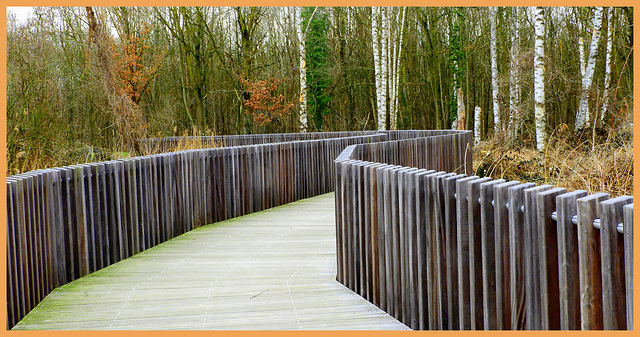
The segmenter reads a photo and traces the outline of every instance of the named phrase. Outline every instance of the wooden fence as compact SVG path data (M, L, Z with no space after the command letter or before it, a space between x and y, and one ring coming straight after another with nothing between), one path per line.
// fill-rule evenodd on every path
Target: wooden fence
M389 134L373 132L351 132L347 133L318 133L304 135L227 136L221 138L227 143L258 143L253 145L184 151L104 162L33 171L7 178L7 325L10 329L44 298L52 289L161 243L196 227L333 191L334 185L333 160L349 145L390 139ZM273 140L287 143L265 143ZM307 140L289 141L298 138Z
M564 188L468 176L470 164L464 158L463 145L448 147L454 137L450 134L437 142L436 137L393 142L349 146L336 160L336 210L338 245L338 281L414 329L449 330L552 330L633 329L633 197L626 196L610 199L603 193L589 195L584 191L567 192ZM453 157L458 163L452 167L439 159Z
M333 191L335 178L333 161L348 145L438 135L444 131L365 131L361 132L342 132L205 137L200 140L205 144L234 146L176 152L104 162L33 171L7 178L7 328L11 328L55 288L177 236L196 227ZM143 146L169 149L177 143L177 139L141 139Z

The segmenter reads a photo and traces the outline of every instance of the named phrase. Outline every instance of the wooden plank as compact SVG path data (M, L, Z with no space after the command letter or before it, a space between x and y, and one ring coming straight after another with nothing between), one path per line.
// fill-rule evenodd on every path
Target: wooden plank
M508 189L521 183L517 181L510 181L493 186L494 194L493 198L494 204L495 240L495 258L496 280L496 300L497 330L511 330L511 311L510 284L509 223L509 217L507 205L509 200Z
M445 213L444 216L445 220L444 224L446 253L446 278L447 288L448 318L448 330L460 330L459 305L458 250L458 244L457 231L458 225L457 221L455 191L456 193L456 181L466 177L464 173L443 178L444 204Z
M587 196L587 192L583 190L575 191L556 196L557 220L558 250L559 280L560 324L562 330L580 330L581 326L580 303L579 292L576 288L580 283L579 276L578 239L577 228L572 222L572 217L577 214L577 199Z
M541 284L539 276L541 265L538 251L539 243L537 215L537 194L552 188L550 185L542 185L524 190L524 240L525 282L527 330L539 330L544 329L542 322L542 301Z
M430 303L427 288L427 268L428 264L426 257L428 247L426 246L427 238L427 224L428 220L427 215L428 213L426 200L428 195L426 183L428 174L436 173L433 169L428 171L417 173L415 177L416 193L415 204L417 224L416 235L417 240L416 244L417 266L416 270L418 302L418 317L419 329L424 330L430 329L428 314L428 303Z
M99 220L100 228L100 232L102 233L102 237L100 241L102 250L103 263L102 267L105 267L113 263L111 259L111 245L110 240L111 238L109 228L109 202L107 197L108 193L108 188L106 184L107 176L104 163L97 163L96 173L97 175L96 185L97 195L94 200L98 203L100 222ZM54 196L55 198L55 191Z
M463 178L456 180L456 227L458 266L458 288L459 292L458 296L459 322L459 326L461 330L471 330L471 325L470 290L469 251L469 243L468 194L468 182L477 179L477 176Z
M525 247L525 224L524 213L520 211L524 203L524 190L536 185L532 183L525 183L508 188L509 196L509 205L508 209L509 217L509 240L510 262L511 306L512 310L511 321L511 326L513 330L522 330L526 329L527 317L525 308L526 304L525 275L526 275L525 260L525 253L523 247Z
M558 246L557 224L552 218L552 213L557 211L556 206L556 197L567 192L565 188L554 188L537 194L537 207L538 235L539 241L538 250L540 267L539 272L541 295L541 309L542 329L547 330L558 330L561 328L560 317L560 304Z
M439 308L438 317L440 329L445 330L450 329L451 325L450 309L449 296L448 298L449 289L447 281L446 248L446 238L445 221L445 204L444 179L456 175L453 173L448 173L431 178L432 187L432 191L435 192L434 196L435 234L435 244L436 272L437 296L439 303Z
M624 228L623 232L624 240L625 270L626 303L627 329L632 331L634 326L633 321L634 316L633 313L634 298L633 285L634 281L633 274L634 259L633 248L633 204L623 206L624 220Z
M438 272L438 242L438 214L436 193L437 189L435 178L447 173L440 171L423 176L424 182L425 195L423 208L425 211L424 216L426 221L424 226L425 234L425 262L426 280L424 283L428 300L425 304L428 321L429 330L441 330L445 328L442 325L442 311L443 299L439 294L440 286Z
M495 235L496 237L494 218L495 211L492 205L494 197L494 186L504 183L504 179L500 179L485 182L480 185L480 216L481 214L480 229L482 259L483 321L485 330L494 330L498 329L497 322L496 268L495 243Z
M484 330L484 309L483 305L484 301L483 296L484 296L482 271L482 252L481 223L481 209L479 201L480 197L481 189L480 185L492 179L485 177L467 182L468 186L468 202L469 253L470 291L470 306L471 330Z
M623 209L624 206L633 202L632 196L621 196L616 198L604 201L600 203L600 213L601 217L600 224L602 268L602 276L603 314L603 329L608 330L627 330L626 303L625 270L624 237L617 230L618 224L623 223L624 218Z
M406 245L408 262L407 265L407 287L406 292L410 295L407 310L411 316L410 324L407 324L413 329L420 329L421 324L420 299L423 295L419 283L419 272L420 260L418 248L418 243L421 233L421 222L418 210L420 201L419 180L419 176L430 171L424 169L414 171L409 175L405 175L405 186L406 186L404 203L405 211L405 221L407 241Z
M399 309L401 320L405 324L410 325L413 318L410 309L410 301L411 295L409 285L409 269L408 264L409 260L408 249L408 226L411 226L407 222L407 203L406 205L407 194L413 192L410 187L408 176L418 169L405 167L397 171L397 207L395 208L397 213L397 230L396 230L398 242L397 250L398 252L397 268L398 274L398 288L400 296Z
M581 330L603 330L602 290L600 234L598 230L593 227L593 221L600 217L600 210L599 203L608 199L608 194L602 193L597 193L577 200L579 264L581 311Z
M7 179L7 190L6 194L7 202L7 235L6 239L7 251L7 322L8 328L12 327L19 321L22 316L20 314L20 292L18 284L18 271L17 269L19 265L17 258L18 252L16 248L16 229L14 207L14 202L11 187L12 182Z

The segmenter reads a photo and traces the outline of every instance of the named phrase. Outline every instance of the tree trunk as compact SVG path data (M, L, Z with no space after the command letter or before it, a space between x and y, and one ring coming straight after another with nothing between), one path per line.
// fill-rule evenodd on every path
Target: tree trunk
M585 72L582 81L582 87L578 110L576 118L575 131L578 131L590 126L591 118L588 106L589 91L590 91L594 73L601 25L602 21L602 7L595 7L592 38L590 48L588 61L586 65Z
M457 129L460 130L465 130L466 117L466 113L464 103L464 97L463 92L461 88L459 88L457 94Z
M381 54L381 44L384 45L384 42L381 43L379 22L381 15L381 7L372 7L372 14L371 18L372 22L372 42L375 74L377 111L378 125L378 130L386 130L386 123L385 94L386 91L384 86L383 67L384 51L386 48L382 48L383 52Z
M478 106L476 106L474 112L474 146L476 146L479 144L481 137L481 132L480 128L481 120L480 115L481 117L481 108Z
M400 25L399 32L394 29L392 42L393 50L391 64L390 103L390 127L393 131L397 129L398 92L399 90L399 73L400 61L402 53L402 42L404 30L404 22L405 8L400 6L398 14L399 20L396 20L398 25ZM390 24L388 28L392 28Z
M300 98L299 96L300 106L299 118L300 126L300 132L307 132L308 128L307 117L307 95L306 72L305 47L305 37L303 33L301 11L302 13L302 7L298 8L294 8L295 16L295 23L299 44L299 65L300 87Z
M546 131L545 97L544 70L544 36L545 32L544 11L542 7L536 7L534 11L535 17L535 51L534 62L535 114L536 137L537 151L544 151L547 136Z
M389 71L389 29L387 8L381 6L380 10L381 14L381 48L382 46L381 55L381 76L382 80L381 82L382 104L382 109L384 112L386 130L389 128L388 118L389 118L388 109Z
M510 77L510 109L508 131L508 137L511 142L517 137L518 131L517 129L519 124L517 120L520 114L519 110L520 98L520 84L519 63L520 43L519 26L519 7L514 7L514 29L511 38L511 54Z
M490 7L491 33L491 41L490 45L491 63L492 90L493 104L494 130L494 135L498 135L501 130L499 115L499 108L498 95L499 91L498 86L497 49L496 23L497 17L497 7Z
M600 118L601 121L604 121L605 115L607 111L608 104L609 98L609 89L611 78L611 62L612 46L613 24L612 16L613 8L609 7L607 11L607 42L606 51L605 76L604 84L603 103Z

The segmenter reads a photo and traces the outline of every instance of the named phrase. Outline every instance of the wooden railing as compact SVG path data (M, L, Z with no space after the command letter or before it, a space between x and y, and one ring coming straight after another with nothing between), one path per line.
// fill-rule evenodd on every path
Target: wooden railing
M633 197L626 196L610 199L603 193L589 195L584 191L567 192L564 188L468 176L470 164L450 134L439 141L434 137L404 141L350 146L336 159L336 210L338 245L338 281L414 329L449 330L471 330L624 329L633 329ZM427 148L431 149L426 158L421 157Z
M218 137L226 144L259 144L167 153L156 155L34 171L7 178L7 325L10 329L55 288L177 236L196 227L333 191L334 185L333 161L348 145L388 140L395 132L346 132L342 133L325 133L237 136Z

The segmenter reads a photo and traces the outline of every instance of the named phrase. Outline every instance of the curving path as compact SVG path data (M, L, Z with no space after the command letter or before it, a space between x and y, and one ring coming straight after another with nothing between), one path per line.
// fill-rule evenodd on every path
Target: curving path
M406 326L335 281L336 267L336 249L333 193L316 197L198 228L171 240L54 290L33 310L15 326L13 330L57 329L105 330L109 329L140 330L156 329L163 330L187 329L192 330L326 330L369 330L408 329Z

